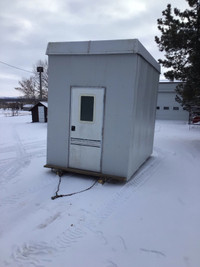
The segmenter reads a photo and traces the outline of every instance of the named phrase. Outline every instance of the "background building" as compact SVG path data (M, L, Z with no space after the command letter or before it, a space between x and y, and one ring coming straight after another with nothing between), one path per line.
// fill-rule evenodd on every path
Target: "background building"
M175 89L179 82L160 82L159 84L158 97L157 102L157 106L156 119L165 120L183 120L187 121L189 117L189 113L183 109L183 107L175 100L176 94Z

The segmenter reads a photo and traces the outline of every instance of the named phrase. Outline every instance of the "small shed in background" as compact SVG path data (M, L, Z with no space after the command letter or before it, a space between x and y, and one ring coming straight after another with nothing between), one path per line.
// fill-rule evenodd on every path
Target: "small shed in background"
M47 122L47 117L48 107L48 103L46 102L38 102L37 104L33 106L30 110L32 114L32 122Z
M156 112L157 94L160 70L160 66L157 62L137 39L130 40L120 40L48 43L47 54L49 59L48 116L47 155L47 163L45 167L53 168L96 176L124 180L128 180L147 159L151 155L153 147L154 129Z

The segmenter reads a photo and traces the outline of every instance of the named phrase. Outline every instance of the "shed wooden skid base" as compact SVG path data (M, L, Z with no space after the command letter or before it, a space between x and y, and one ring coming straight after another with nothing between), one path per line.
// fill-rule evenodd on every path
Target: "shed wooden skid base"
M116 180L121 182L125 182L127 181L126 177L122 177L113 175L104 174L102 173L89 171L85 170L71 168L65 167L63 167L56 165L47 164L43 166L46 168L49 168L54 169L60 171L74 173L81 174L89 176L98 177L105 181L110 180Z

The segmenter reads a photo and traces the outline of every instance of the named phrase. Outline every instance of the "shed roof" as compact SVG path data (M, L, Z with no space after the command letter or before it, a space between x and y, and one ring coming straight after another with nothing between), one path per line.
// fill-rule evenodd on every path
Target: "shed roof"
M41 104L48 108L48 102L41 101L43 102L40 101Z
M47 108L48 108L48 102L40 101L38 103L32 106L32 108L30 108L30 112L34 107L38 106L38 104L41 104Z
M91 41L69 42L49 42L47 47L46 54L49 55L89 55L110 54L139 54L148 62L158 71L160 72L160 66L158 63L145 48L138 39L126 39L122 40L111 40Z

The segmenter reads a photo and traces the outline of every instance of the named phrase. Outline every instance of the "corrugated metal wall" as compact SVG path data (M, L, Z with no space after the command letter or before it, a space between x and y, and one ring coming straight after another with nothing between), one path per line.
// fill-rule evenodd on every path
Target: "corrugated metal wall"
M132 132L130 140L130 146L129 150L130 152L129 157L128 180L143 162L151 155L153 147L154 130L155 122L155 110L157 99L157 95L159 75L158 71L156 70L148 63L141 57L138 57L138 61L137 68L138 72L137 77L134 93L133 107L132 122Z
M138 56L134 54L129 54L119 55L103 55L75 56L51 56L49 64L49 91L48 100L49 104L48 123L48 137L47 164L55 164L67 167L68 161L69 122L70 116L70 86L93 87L100 86L106 88L105 107L105 117L104 126L103 147L102 170L105 173L126 177L128 166L131 115L133 97L130 97L134 90L133 86L136 73L136 63L135 58Z

